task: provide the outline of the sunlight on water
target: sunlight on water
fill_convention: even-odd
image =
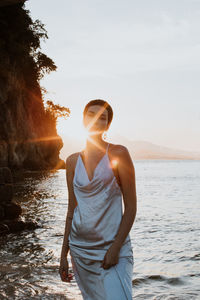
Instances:
[[[134,161],[135,166],[138,202],[138,208],[136,220],[131,230],[131,234],[134,256],[133,299],[196,299],[200,293],[199,283],[200,275],[200,250],[199,232],[200,226],[199,222],[200,190],[200,161],[144,161]],[[54,172],[27,172],[14,174],[15,188],[15,200],[22,205],[24,218],[37,221],[40,227],[32,231],[24,231],[17,234],[10,234],[0,238],[0,298],[5,299],[82,299],[80,292],[74,279],[69,283],[62,282],[58,273],[60,253],[61,249],[67,210],[67,190],[65,169]],[[70,269],[71,265],[70,255],[68,256]]]

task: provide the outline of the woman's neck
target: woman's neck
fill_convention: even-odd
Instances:
[[[100,152],[106,151],[105,150],[105,146],[107,143],[103,140],[101,135],[95,135],[88,137],[86,141],[86,145],[85,149],[87,153]]]

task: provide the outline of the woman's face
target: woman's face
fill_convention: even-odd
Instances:
[[[90,105],[84,117],[83,122],[84,125],[86,129],[90,132],[102,133],[103,132],[107,130],[108,118],[108,111],[103,106],[99,105],[92,105],[91,107]]]

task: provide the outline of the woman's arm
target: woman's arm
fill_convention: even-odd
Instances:
[[[66,160],[66,178],[68,190],[68,208],[65,225],[64,235],[62,248],[61,253],[61,260],[65,259],[67,256],[69,249],[68,238],[70,233],[74,210],[77,204],[77,202],[74,194],[73,187],[74,168],[75,160],[74,154],[71,154]]]
[[[117,160],[118,173],[120,178],[122,194],[123,194],[124,208],[124,213],[117,233],[114,241],[111,246],[106,253],[104,257],[103,261],[101,265],[104,269],[107,269],[114,265],[118,263],[119,253],[123,243],[127,236],[130,231],[135,219],[137,208],[136,186],[135,179],[135,172],[132,160],[128,151],[126,147],[117,145],[116,149],[113,154],[114,160]]]
[[[113,153],[114,160],[117,160],[118,171],[120,179],[124,203],[124,213],[118,230],[114,241],[111,246],[106,253],[103,260],[101,267],[108,270],[112,266],[118,263],[119,253],[125,239],[130,231],[135,219],[137,208],[136,183],[135,185],[135,171],[132,160],[128,151],[126,147],[119,145],[116,148],[115,153]]]
[[[115,239],[112,246],[119,250],[122,246],[123,243],[131,229],[134,222],[137,210],[137,199],[136,192],[135,171],[134,166],[128,150],[125,146],[119,145],[116,150],[116,154],[118,170],[119,175],[121,184],[121,188],[123,196],[124,206],[124,213]]]

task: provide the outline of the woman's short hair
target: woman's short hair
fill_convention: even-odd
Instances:
[[[85,116],[89,107],[93,105],[97,105],[104,106],[105,108],[108,112],[108,123],[107,127],[108,129],[113,118],[113,112],[112,108],[108,102],[101,99],[94,99],[96,100],[92,100],[87,103],[85,107],[83,112],[83,116]]]

